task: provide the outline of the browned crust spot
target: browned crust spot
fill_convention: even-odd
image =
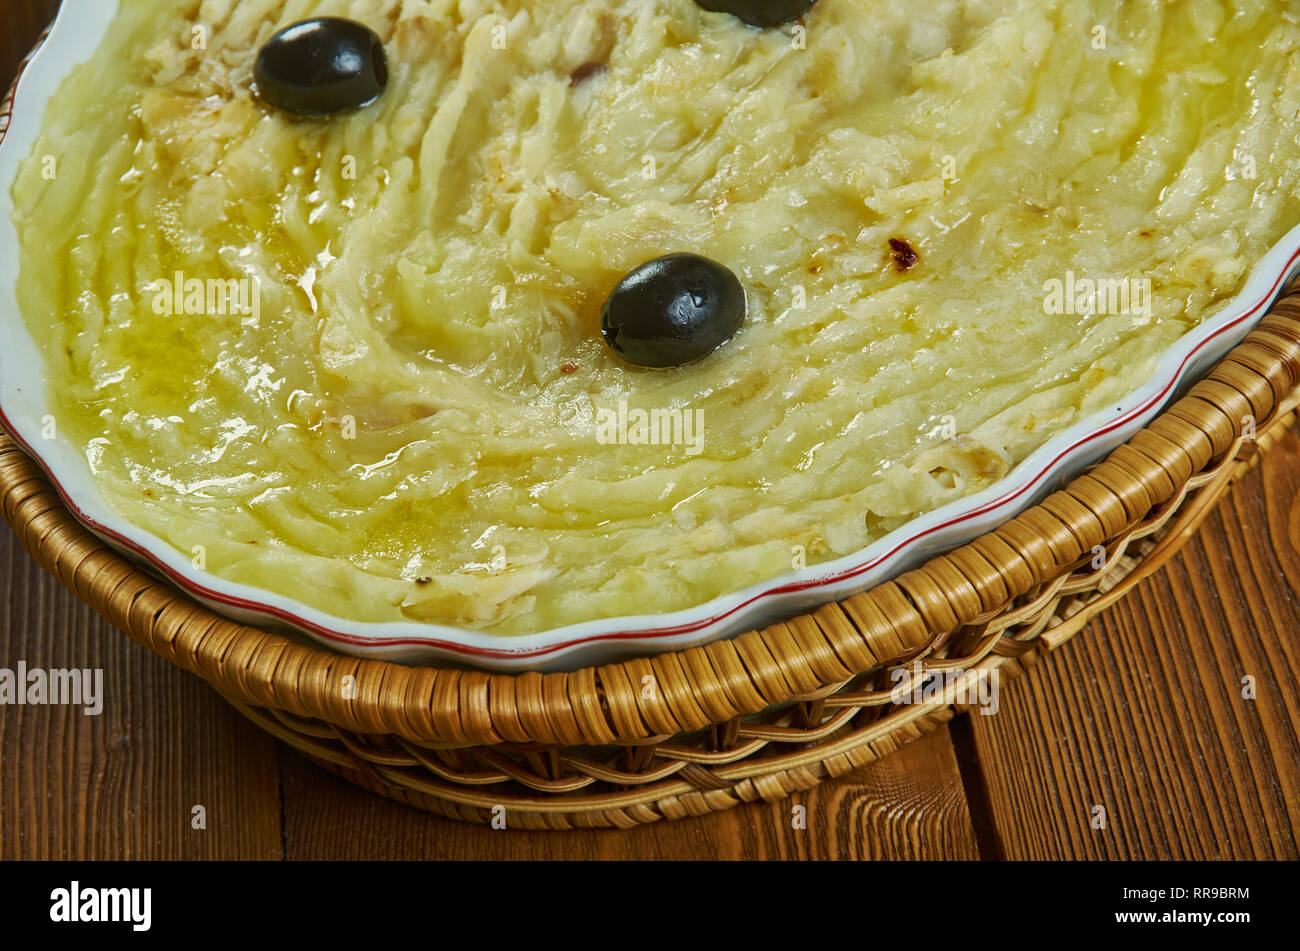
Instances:
[[[902,274],[911,270],[919,262],[919,255],[906,240],[899,238],[890,238],[889,242],[895,269]]]
[[[570,87],[578,87],[607,70],[608,64],[604,62],[593,62],[583,64],[570,73]]]

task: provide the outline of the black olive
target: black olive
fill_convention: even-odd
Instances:
[[[386,87],[388,78],[386,53],[379,37],[365,25],[342,18],[324,17],[295,23],[275,34],[260,50],[254,69],[259,96],[269,104],[288,113],[305,116],[324,116],[359,108],[375,100]]]
[[[700,359],[728,340],[742,324],[747,309],[744,290],[733,272],[717,262],[693,253],[674,253],[644,263],[625,276],[609,295],[602,310],[602,330],[608,345],[626,361],[637,366],[656,368],[681,366]]]
[[[697,5],[708,11],[730,13],[750,25],[765,28],[779,25],[799,18],[815,4],[818,0],[696,0]]]

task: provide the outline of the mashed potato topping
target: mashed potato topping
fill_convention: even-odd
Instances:
[[[339,616],[366,621],[417,619],[516,635],[601,617],[679,610],[792,569],[852,553],[918,515],[990,485],[1052,435],[1142,384],[1162,351],[1233,296],[1258,258],[1300,219],[1300,25],[1284,0],[822,0],[799,22],[761,31],[683,0],[125,0],[105,42],[50,103],[44,133],[14,187],[23,255],[19,302],[44,351],[60,433],[79,442],[110,504],[219,576],[294,597]],[[601,341],[601,303],[630,268],[677,250],[702,254],[731,268],[744,284],[749,316],[735,337],[698,364],[661,372],[625,365]],[[251,84],[258,47],[286,24],[320,14],[350,17],[375,29],[387,48],[390,83],[374,105],[330,120],[293,120],[258,101]]]

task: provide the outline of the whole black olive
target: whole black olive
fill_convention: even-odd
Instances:
[[[818,0],[696,0],[697,5],[708,11],[730,13],[750,25],[765,28],[779,25],[797,19],[809,10]]]
[[[288,113],[304,116],[324,116],[359,108],[375,100],[386,87],[388,78],[386,53],[379,37],[365,25],[344,18],[325,17],[298,22],[276,33],[259,51],[255,67],[255,76],[259,96],[269,104]]]
[[[602,330],[608,345],[626,361],[640,367],[660,368],[680,366],[701,359],[729,339],[742,324],[747,309],[744,290],[733,272],[715,261],[692,253],[675,253],[651,260],[634,269],[618,283],[606,301],[602,313]]]

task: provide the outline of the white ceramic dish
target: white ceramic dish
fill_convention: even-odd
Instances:
[[[502,670],[551,670],[603,663],[620,656],[680,649],[719,639],[865,589],[996,527],[1135,434],[1178,393],[1213,365],[1248,333],[1278,294],[1300,258],[1300,227],[1292,231],[1256,266],[1238,297],[1164,353],[1151,380],[1120,403],[1059,433],[991,488],[918,518],[854,555],[790,573],[685,611],[603,619],[522,637],[503,637],[424,623],[362,624],[327,615],[306,604],[194,570],[189,558],[154,536],[129,524],[105,505],[82,454],[69,441],[42,438],[42,420],[49,413],[39,353],[20,316],[15,291],[20,271],[11,189],[19,162],[28,155],[40,131],[46,103],[72,68],[92,55],[116,12],[117,0],[65,0],[51,35],[21,74],[8,127],[0,109],[0,398],[0,423],[41,465],[71,510],[95,533],[125,553],[149,565],[216,612],[254,625],[302,632],[345,653],[412,663],[451,663]]]

